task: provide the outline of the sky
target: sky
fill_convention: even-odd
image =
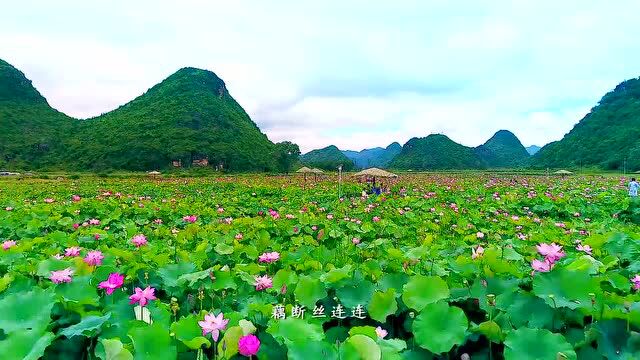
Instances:
[[[330,145],[355,151],[440,132],[467,146],[478,146],[501,128],[514,132],[524,145],[542,145],[562,138],[595,104],[621,81],[640,76],[640,21],[640,1],[558,0],[519,1],[515,0],[459,1],[430,0],[381,2],[352,0],[294,1],[223,1],[201,0],[161,1],[23,0],[4,3],[0,15],[0,57],[23,71],[54,108],[78,118],[98,116],[128,102],[180,68],[191,66],[213,71],[224,80],[231,94],[272,141],[293,140],[304,152]]]

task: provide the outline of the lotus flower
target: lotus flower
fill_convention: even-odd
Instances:
[[[280,254],[277,252],[269,252],[267,253],[263,253],[263,254],[259,256],[259,262],[266,263],[272,263],[280,259]]]
[[[102,260],[104,259],[104,256],[101,251],[97,250],[92,250],[94,251],[89,251],[83,260],[84,260],[84,262],[91,266],[97,266],[102,264]]]
[[[485,236],[485,234],[481,232],[477,232],[476,235],[477,238],[480,239],[484,238]]]
[[[483,256],[485,249],[480,245],[476,247],[478,248],[472,248],[472,259],[474,259],[474,260]]]
[[[2,243],[2,249],[5,251],[9,250],[11,248],[16,246],[16,241],[12,240],[7,240]]]
[[[640,290],[640,275],[636,274],[632,279],[631,277],[631,281],[633,284],[633,288],[636,290]]]
[[[590,255],[592,254],[592,247],[591,249],[590,245],[584,245],[580,244],[575,248],[579,251],[582,251]]]
[[[131,240],[132,243],[138,248],[147,244],[148,242],[146,236],[142,234],[137,234],[139,235],[135,235]]]
[[[79,256],[81,248],[79,247],[74,247],[76,246],[65,249],[65,256],[68,257],[72,257]]]
[[[96,219],[90,219],[88,222],[89,225],[100,225],[100,220]]]
[[[379,326],[375,329],[376,335],[377,333],[378,338],[382,339],[387,336],[388,333],[387,330],[383,329]]]
[[[361,240],[359,238],[355,237],[353,239],[352,237],[352,242],[355,246],[356,245],[360,244]]]
[[[124,282],[124,275],[117,273],[111,273],[106,281],[101,282],[98,286],[98,288],[105,289],[106,293],[106,294],[111,295],[114,291],[122,286]]]
[[[552,263],[560,259],[566,255],[562,250],[562,246],[560,246],[554,243],[550,244],[542,243],[536,246],[537,250],[541,255],[545,256],[545,259]]]
[[[255,282],[255,287],[257,291],[266,290],[264,289],[272,288],[273,285],[272,280],[268,275],[263,275],[265,276],[256,276],[255,278],[256,284]]]
[[[223,318],[223,313],[221,313],[216,316],[210,313],[205,315],[204,321],[199,321],[198,323],[202,329],[203,336],[205,336],[209,333],[211,333],[213,340],[217,342],[221,331],[226,329],[227,324],[229,320]]]
[[[82,198],[78,195],[73,195],[72,198],[73,201],[76,202],[80,201],[81,199]]]
[[[197,220],[197,216],[195,215],[186,215],[188,216],[183,216],[183,221],[190,223],[195,223]]]
[[[251,334],[243,336],[239,339],[238,346],[238,350],[240,354],[249,357],[256,355],[259,350],[260,346],[260,341],[254,334]]]
[[[553,265],[553,263],[552,263],[546,259],[543,261],[537,260],[539,259],[534,259],[531,264],[533,270],[540,272],[548,272],[552,269]]]
[[[154,294],[155,293],[155,289],[148,286],[143,290],[137,286],[135,289],[135,293],[129,297],[131,304],[139,303],[139,305],[143,307],[147,305],[151,300],[155,300],[156,298]]]
[[[73,270],[71,268],[67,268],[63,270],[53,271],[51,271],[50,278],[51,281],[56,284],[65,283],[70,283],[72,280],[71,275],[73,274]]]

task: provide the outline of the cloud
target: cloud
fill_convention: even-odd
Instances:
[[[476,1],[442,2],[401,0],[393,3],[330,0],[319,3],[284,1],[267,3],[247,0],[230,2],[195,0],[177,2],[163,1],[115,1],[107,3],[73,0],[60,3],[26,0],[6,5],[0,16],[0,57],[22,69],[54,107],[76,117],[93,117],[122,105],[184,65],[209,69],[225,80],[231,93],[273,141],[292,140],[305,151],[332,144],[357,150],[439,132],[471,147],[482,143],[498,129],[510,129],[526,144],[541,144],[560,139],[608,91],[623,80],[640,75],[640,43],[636,41],[640,32],[635,18],[640,6],[636,1],[599,2],[569,1]]]

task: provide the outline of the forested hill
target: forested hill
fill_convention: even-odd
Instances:
[[[45,168],[101,170],[112,169],[143,170],[169,168],[173,161],[179,161],[183,167],[205,160],[212,166],[220,165],[227,171],[287,171],[295,159],[285,159],[291,153],[296,158],[300,150],[292,143],[273,144],[260,130],[243,109],[230,95],[224,82],[212,72],[194,68],[181,69],[130,102],[106,114],[87,120],[76,120],[52,109],[24,75],[3,60],[0,65],[0,165],[21,168]]]
[[[515,168],[525,166],[527,161],[530,157],[528,152],[518,139],[512,132],[505,130],[500,130],[493,135],[488,141],[476,148],[476,152],[489,168]]]
[[[545,145],[533,158],[533,165],[539,167],[567,167],[590,166],[599,167],[605,169],[622,169],[626,162],[626,169],[633,171],[640,170],[640,78],[623,81],[611,91],[604,95],[600,101],[562,140]]]
[[[324,148],[311,151],[305,154],[300,157],[300,162],[307,167],[313,167],[331,171],[335,171],[339,165],[342,165],[344,170],[347,171],[354,169],[354,162],[346,156],[335,146],[332,145]]]
[[[474,169],[487,167],[486,165],[476,153],[473,148],[464,146],[453,141],[445,135],[439,134],[432,134],[423,138],[412,138],[403,146],[401,151],[388,166],[395,169],[420,170],[457,169]]]
[[[367,149],[359,151],[344,150],[341,152],[354,162],[356,168],[362,169],[371,167],[386,168],[396,155],[400,153],[402,147],[399,143],[395,142],[385,148],[379,147]]]

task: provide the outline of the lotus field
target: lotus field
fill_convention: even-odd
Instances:
[[[626,180],[619,177],[570,177],[417,174],[401,176],[387,194],[362,197],[363,185],[351,179],[342,184],[340,199],[335,177],[315,182],[298,176],[282,177],[255,175],[212,178],[87,178],[50,180],[0,180],[0,359],[297,359],[640,359],[640,210],[625,191]]]

